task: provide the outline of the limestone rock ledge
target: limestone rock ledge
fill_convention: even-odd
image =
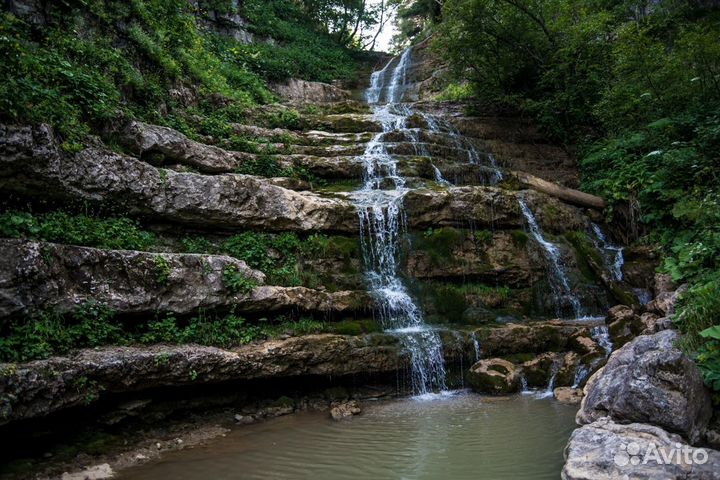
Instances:
[[[233,380],[244,380],[312,375],[337,376],[368,372],[373,373],[391,372],[406,367],[409,359],[403,354],[397,337],[380,334],[372,334],[358,337],[324,334],[289,338],[284,340],[273,340],[229,350],[196,345],[136,347],[110,347],[83,350],[71,356],[57,357],[20,364],[0,364],[0,424],[23,419],[41,416],[69,407],[86,405],[95,401],[102,395],[159,387],[212,383]]]
[[[102,148],[88,148],[73,155],[63,154],[50,128],[44,124],[35,127],[0,125],[0,188],[5,192],[24,196],[69,201],[85,201],[96,204],[113,204],[126,208],[129,213],[169,222],[206,228],[214,228],[229,231],[244,228],[260,228],[271,231],[319,231],[356,232],[358,221],[355,209],[349,201],[337,198],[328,198],[307,192],[300,193],[280,187],[262,178],[245,175],[204,175],[159,169],[133,157],[118,154]]]
[[[274,312],[291,309],[315,312],[353,312],[371,308],[372,301],[365,291],[326,292],[302,287],[263,286],[265,278],[263,273],[250,268],[242,261],[228,256],[214,255],[156,253],[121,250],[106,250],[33,241],[0,239],[0,318],[23,317],[42,310],[51,309],[58,313],[69,313],[79,304],[92,300],[106,305],[120,314],[153,314],[156,310],[188,315],[200,308],[210,309],[235,307],[238,313]],[[223,271],[229,267],[259,285],[248,293],[233,293],[223,284]]]

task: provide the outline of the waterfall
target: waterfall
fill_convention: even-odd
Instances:
[[[548,264],[550,272],[548,279],[553,293],[556,298],[556,313],[560,316],[560,302],[563,298],[568,300],[572,306],[576,320],[583,317],[583,313],[580,301],[572,292],[567,274],[561,260],[561,253],[558,247],[544,238],[535,218],[532,212],[523,199],[518,198],[519,205],[528,225],[529,231],[532,237],[542,248]]]
[[[421,112],[420,114],[426,122],[429,131],[433,133],[442,133],[448,136],[452,141],[453,146],[459,151],[464,152],[467,157],[468,163],[475,165],[481,164],[480,155],[474,142],[469,140],[464,140],[461,134],[453,124],[441,118],[427,113]],[[488,153],[488,158],[489,168],[493,171],[488,183],[492,185],[496,184],[503,180],[503,176],[493,155]],[[436,179],[437,177],[438,169],[433,165],[436,171]]]
[[[384,143],[385,134],[395,131],[408,132],[406,124],[411,111],[407,106],[397,103],[402,99],[407,73],[411,60],[411,49],[407,49],[401,56],[391,76],[390,85],[385,85],[386,72],[393,60],[380,71],[372,74],[370,87],[366,92],[366,97],[373,106],[373,118],[382,125],[382,130],[367,145],[361,159],[365,167],[364,185],[351,195],[359,215],[361,241],[367,280],[370,291],[376,302],[383,330],[398,336],[410,358],[412,393],[419,395],[446,388],[445,381],[446,374],[441,339],[437,332],[425,324],[422,311],[410,294],[399,275],[400,236],[404,227],[403,199],[408,190],[405,185],[405,179],[398,174],[397,159],[388,153]],[[387,102],[381,105],[383,95]]]
[[[590,223],[597,240],[595,243],[598,249],[602,252],[604,261],[610,273],[611,280],[618,282],[622,281],[623,277],[622,269],[624,264],[623,248],[612,244],[607,240],[599,226],[594,223]]]

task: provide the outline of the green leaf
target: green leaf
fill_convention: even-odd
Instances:
[[[703,338],[707,338],[720,340],[720,325],[715,325],[715,326],[708,328],[704,330],[699,333]]]

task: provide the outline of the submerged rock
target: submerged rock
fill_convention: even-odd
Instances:
[[[625,423],[636,422],[652,424],[682,435],[692,443],[698,441],[709,422],[711,413],[710,395],[704,386],[702,377],[696,365],[674,345],[679,335],[674,330],[666,330],[656,334],[640,336],[612,354],[606,365],[589,379],[585,387],[585,397],[577,416],[577,422],[582,425],[591,423],[602,417],[609,417],[618,422]]]
[[[566,463],[560,476],[564,480],[636,479],[641,480],[670,479],[720,479],[720,452],[708,449],[694,448],[686,443],[679,435],[671,434],[656,426],[634,423],[623,425],[614,422],[608,418],[602,418],[574,431],[565,450]]]
[[[486,393],[499,395],[511,393],[518,391],[521,379],[518,368],[512,363],[506,360],[498,358],[482,360],[474,364],[470,369],[468,373],[467,380],[472,389],[479,393]]]
[[[332,419],[338,421],[352,418],[353,416],[361,413],[361,409],[358,402],[354,400],[349,401],[340,403],[333,404],[331,407],[330,412]]]
[[[558,387],[553,390],[553,394],[555,399],[562,403],[571,404],[579,404],[582,400],[583,396],[583,392],[581,388],[563,387]]]

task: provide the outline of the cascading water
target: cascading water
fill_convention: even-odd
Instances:
[[[575,295],[571,290],[569,279],[561,260],[561,254],[558,247],[544,238],[535,218],[534,215],[523,199],[519,198],[518,203],[527,223],[529,231],[534,240],[541,246],[545,255],[551,274],[548,278],[553,293],[557,300],[556,305],[556,313],[560,316],[560,301],[565,298],[571,305],[576,319],[583,318],[583,312],[580,300]]]
[[[400,235],[404,226],[403,198],[408,191],[405,180],[398,172],[397,159],[388,153],[383,139],[388,133],[398,131],[407,133],[407,117],[412,113],[406,105],[398,104],[402,99],[407,78],[407,71],[411,63],[411,49],[407,49],[402,55],[391,75],[390,83],[386,86],[385,81],[391,61],[383,70],[372,74],[370,87],[366,92],[366,98],[373,106],[373,116],[382,126],[382,130],[368,144],[362,158],[365,169],[364,186],[352,195],[359,216],[361,237],[367,279],[370,290],[376,301],[383,329],[399,337],[410,357],[411,367],[411,381],[413,393],[421,395],[446,388],[445,381],[446,375],[441,340],[439,334],[424,323],[422,312],[401,280],[398,266]]]
[[[480,344],[474,331],[471,335],[471,339],[473,344],[475,357],[475,362],[477,362],[480,360],[481,352]]]
[[[596,238],[596,246],[602,253],[607,267],[610,273],[611,280],[619,282],[623,280],[623,274],[622,270],[624,263],[623,248],[612,244],[607,240],[600,227],[594,223],[590,223]]]

